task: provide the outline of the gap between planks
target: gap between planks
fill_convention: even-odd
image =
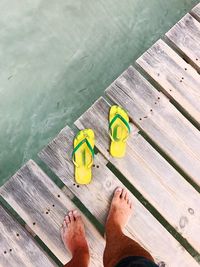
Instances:
[[[179,55],[162,40],[158,40],[155,44],[144,53],[141,57],[136,60],[136,62],[154,82],[156,82],[164,93],[172,99],[182,108],[182,110],[187,117],[191,116],[195,123],[200,127],[200,107],[199,102],[200,96],[199,92],[200,84],[200,76],[197,72],[191,65],[186,63]]]
[[[0,267],[18,267],[20,266],[25,267],[55,267],[57,266],[49,257],[36,243],[34,239],[26,231],[23,227],[10,216],[2,206],[0,206],[0,219],[1,217],[0,226],[0,243],[2,254],[0,258]]]
[[[106,93],[113,102],[123,106],[128,112],[130,117],[134,122],[168,157],[172,160],[200,187],[200,179],[199,175],[200,171],[200,132],[161,94],[137,71],[131,66],[111,85],[107,88]]]
[[[110,105],[101,97],[95,104],[84,113],[75,123],[80,129],[87,128],[92,128],[96,133],[96,146],[110,161],[134,186],[161,214],[177,231],[181,234],[198,250],[200,244],[195,233],[200,231],[198,222],[200,219],[200,213],[198,212],[200,203],[200,196],[196,190],[163,158],[151,146],[142,136],[137,133],[137,129],[133,125],[134,129],[127,142],[127,152],[125,157],[121,159],[115,159],[110,156],[107,150],[109,147],[109,136],[107,132],[107,122]],[[97,124],[96,121],[100,121],[102,122]],[[125,103],[126,99],[123,99],[123,103]],[[188,195],[184,195],[186,191]],[[190,210],[192,214],[189,213]]]
[[[106,218],[110,203],[114,189],[118,186],[124,186],[117,178],[104,164],[104,157],[98,153],[95,157],[95,161],[93,169],[93,180],[91,184],[77,187],[74,184],[74,167],[71,160],[71,152],[73,148],[73,142],[74,134],[69,127],[65,127],[53,141],[49,143],[47,147],[42,150],[38,155],[66,185],[80,200],[99,221],[104,225]],[[186,251],[186,255],[182,255],[183,248],[179,250],[180,245],[167,231],[142,205],[134,196],[134,200],[135,212],[128,225],[127,230],[131,236],[150,251],[156,259],[157,262],[165,261],[168,266],[177,266],[183,264],[182,262],[183,257],[188,257],[183,262],[190,262],[192,259]],[[97,139],[101,138],[101,134],[94,128]],[[166,256],[166,249],[172,251]],[[177,258],[177,262],[173,262],[171,258]],[[102,127],[101,131],[104,135],[104,130]],[[93,121],[92,116],[91,119]]]
[[[9,181],[0,188],[0,194],[6,201],[20,216],[42,241],[63,264],[69,261],[71,256],[65,248],[60,235],[60,230],[64,217],[69,210],[78,209],[69,199],[38,166],[36,163],[31,160],[22,167]],[[101,256],[100,258],[99,255],[103,255],[104,240],[94,227],[82,213],[82,216],[86,226],[86,233],[89,241],[89,245],[91,252],[91,267],[102,266]]]
[[[192,9],[190,13],[200,22],[200,3],[198,4]]]
[[[165,36],[175,50],[179,52],[184,59],[185,57],[187,61],[195,68],[199,71],[200,71],[200,51],[199,47],[200,41],[200,23],[194,18],[189,14],[186,14],[183,18],[174,25],[165,35]]]

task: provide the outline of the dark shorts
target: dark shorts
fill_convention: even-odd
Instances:
[[[131,256],[129,257],[127,257],[121,260],[115,267],[160,267],[157,265],[153,262],[143,257]]]

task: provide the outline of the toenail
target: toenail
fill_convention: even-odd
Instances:
[[[115,191],[120,192],[122,191],[122,188],[116,188],[118,189]]]

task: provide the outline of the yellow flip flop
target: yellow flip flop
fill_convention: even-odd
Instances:
[[[109,119],[109,130],[111,139],[110,152],[111,156],[115,157],[120,158],[124,156],[126,151],[126,141],[130,133],[130,131],[129,118],[127,113],[123,108],[116,105],[115,105],[110,108]]]
[[[79,132],[76,136],[74,140],[74,149],[72,154],[73,162],[75,166],[75,179],[76,183],[81,184],[88,184],[91,182],[92,176],[92,167],[94,155],[94,148],[95,138],[94,133],[92,129],[84,129]]]

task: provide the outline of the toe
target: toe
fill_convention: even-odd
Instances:
[[[68,215],[66,215],[65,217],[65,221],[68,225],[70,223],[70,219]]]
[[[68,214],[69,218],[71,223],[74,222],[74,216],[72,211],[71,210]]]
[[[64,219],[63,225],[62,229],[63,227],[63,229],[67,227],[67,224],[65,220]]]
[[[126,195],[127,195],[127,191],[124,189],[123,189],[121,194],[121,198],[124,199],[125,199]]]
[[[74,210],[73,213],[74,218],[77,219],[80,217],[80,213],[76,210]]]
[[[128,203],[129,197],[128,196],[128,192],[126,192],[124,198]]]
[[[122,192],[122,188],[119,187],[115,190],[114,194],[114,198],[120,198]]]
[[[127,203],[130,208],[132,208],[132,202],[130,198],[128,198]]]

